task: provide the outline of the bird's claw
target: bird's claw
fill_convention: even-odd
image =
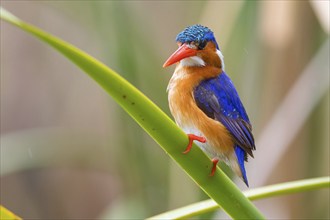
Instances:
[[[188,134],[189,143],[188,144],[185,151],[184,150],[183,154],[187,154],[189,151],[190,153],[190,151],[192,147],[193,141],[196,141],[194,140],[201,142],[201,143],[205,143],[206,142],[206,138],[204,137],[199,136],[192,134]]]
[[[210,176],[214,176],[215,172],[216,172],[217,164],[219,161],[219,159],[215,158],[213,158],[212,161],[213,164],[212,169],[210,175]]]

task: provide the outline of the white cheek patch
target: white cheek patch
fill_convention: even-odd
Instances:
[[[181,60],[180,63],[183,66],[205,66],[205,62],[202,60],[203,59],[197,56],[191,56],[193,57],[189,57]]]
[[[220,50],[217,49],[216,52],[220,59],[221,60],[222,70],[225,71],[225,68],[224,57]]]

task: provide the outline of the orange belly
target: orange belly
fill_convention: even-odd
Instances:
[[[208,117],[196,104],[193,95],[193,90],[196,84],[199,83],[195,75],[190,75],[183,72],[185,70],[178,69],[173,75],[168,88],[168,95],[170,110],[176,122],[185,132],[205,137],[207,141],[205,144],[201,143],[197,143],[201,148],[211,154],[212,156],[227,157],[233,153],[234,149],[234,143],[232,138],[228,131],[220,122]],[[195,80],[195,82],[191,81]]]

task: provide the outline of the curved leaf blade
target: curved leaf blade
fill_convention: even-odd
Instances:
[[[271,185],[254,189],[249,190],[244,192],[247,198],[251,200],[257,200],[277,196],[303,192],[320,189],[326,188],[330,188],[330,177],[328,176],[326,177],[322,177],[310,179],[289,182]],[[220,208],[218,204],[210,199],[199,202],[183,207],[163,213],[149,218],[150,219],[187,219],[203,214],[214,211]]]
[[[213,177],[208,176],[211,163],[210,159],[195,145],[188,155],[183,155],[179,146],[186,146],[187,142],[187,138],[181,129],[178,128],[172,120],[141,92],[114,71],[93,57],[64,41],[45,32],[34,26],[24,22],[1,7],[1,18],[6,21],[37,37],[57,50],[74,63],[98,83],[103,89],[107,91],[124,110],[154,139],[165,151],[170,157],[174,159],[199,186],[206,193],[224,209],[232,218],[237,219],[247,218],[252,219],[265,219],[257,208],[247,199],[237,187],[219,168]]]
[[[4,207],[0,205],[0,219],[3,220],[22,220],[22,219],[10,211]]]

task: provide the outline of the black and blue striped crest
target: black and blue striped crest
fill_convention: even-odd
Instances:
[[[207,27],[197,24],[198,25],[193,25],[186,28],[181,32],[177,35],[176,40],[178,42],[185,43],[198,42],[207,41],[205,42],[211,41],[216,45],[217,49],[219,49],[218,45],[216,41],[212,31]]]

